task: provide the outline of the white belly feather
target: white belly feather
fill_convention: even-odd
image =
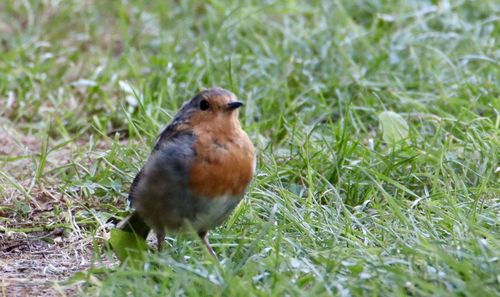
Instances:
[[[241,200],[241,197],[236,197],[228,195],[222,197],[211,199],[203,203],[203,208],[199,211],[194,220],[190,222],[192,226],[195,230],[209,230],[217,226],[221,225],[224,221],[232,212],[234,210]]]

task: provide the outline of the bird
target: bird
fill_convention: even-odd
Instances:
[[[243,130],[239,121],[239,109],[244,105],[232,92],[218,87],[203,90],[184,103],[171,122],[159,134],[150,155],[143,166],[132,181],[128,198],[133,211],[131,215],[122,221],[117,227],[123,231],[132,232],[145,240],[152,229],[156,233],[158,253],[162,251],[166,231],[181,232],[191,230],[195,231],[212,256],[216,255],[207,238],[208,231],[222,224],[230,215],[244,197],[253,177],[256,165],[255,148],[247,133]]]

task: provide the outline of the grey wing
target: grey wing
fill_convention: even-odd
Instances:
[[[129,195],[128,197],[129,205],[132,205],[135,195],[135,189],[141,178],[143,173],[143,169],[141,169],[137,174],[134,179],[130,187]]]
[[[188,175],[191,162],[195,159],[195,154],[193,147],[195,136],[189,132],[180,132],[165,137],[161,134],[149,158],[136,179],[133,183],[133,187],[131,191],[132,205],[136,210],[151,217],[165,216],[166,213],[185,213],[184,207],[187,191],[189,179]]]
[[[184,139],[188,135],[192,135],[189,133],[177,133],[176,128],[179,121],[174,121],[174,122],[164,127],[159,134],[157,138],[149,159],[151,159],[153,154],[156,154],[159,149],[163,148],[168,147],[170,142],[172,148],[170,150],[176,150],[182,149],[182,145],[185,141]],[[144,166],[134,178],[132,183],[130,187],[128,199],[129,205],[133,205],[136,195],[137,197],[136,190],[138,185],[142,179],[144,175]],[[177,156],[182,157],[179,153],[173,152],[173,160]],[[172,152],[168,152],[167,148],[167,156]],[[181,145],[177,145],[180,141]]]
[[[184,132],[166,137],[161,136],[157,142],[146,164],[141,171],[145,171],[142,173],[150,178],[159,178],[163,180],[164,178],[173,179],[182,179],[187,177],[189,164],[194,159],[195,153],[193,149],[193,145],[195,140],[193,134],[189,132]]]

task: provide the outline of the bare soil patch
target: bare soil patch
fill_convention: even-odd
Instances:
[[[84,271],[93,266],[112,266],[115,262],[111,260],[94,259],[94,243],[102,244],[107,233],[105,226],[98,228],[98,240],[85,230],[86,226],[79,226],[73,217],[87,207],[82,201],[73,200],[53,188],[44,188],[33,186],[34,164],[32,156],[38,154],[41,148],[41,141],[34,136],[26,136],[11,126],[0,124],[0,193],[0,296],[60,296],[75,295],[82,291],[80,284],[67,281],[77,272]],[[62,148],[50,156],[47,166],[59,166],[71,160],[71,149]],[[15,183],[28,190],[24,193]],[[23,212],[23,207],[28,209]]]

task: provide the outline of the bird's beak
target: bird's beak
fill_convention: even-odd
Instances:
[[[231,102],[227,104],[227,110],[230,111],[234,110],[243,106],[244,104],[243,102],[237,101],[233,101],[235,102]]]

